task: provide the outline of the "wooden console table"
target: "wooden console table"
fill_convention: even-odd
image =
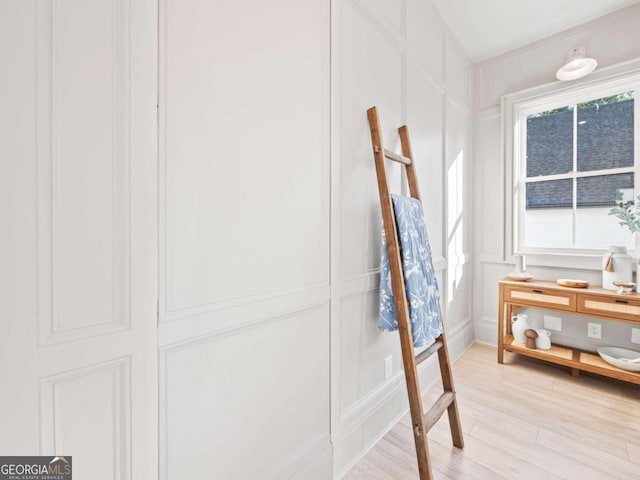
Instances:
[[[623,295],[599,287],[579,288],[561,287],[554,282],[537,280],[522,282],[505,279],[499,282],[498,363],[503,364],[504,350],[570,367],[572,376],[578,376],[580,371],[585,371],[634,383],[640,385],[640,373],[623,370],[607,363],[596,353],[584,351],[576,348],[553,344],[551,350],[529,349],[524,344],[514,340],[511,329],[511,316],[521,308],[531,307],[583,316],[636,324],[640,327],[640,294],[636,293]]]

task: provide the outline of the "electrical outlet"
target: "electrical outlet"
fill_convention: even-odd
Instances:
[[[549,330],[560,331],[562,330],[562,320],[560,317],[556,317],[548,315],[544,315],[543,320],[544,318],[544,328]]]
[[[593,323],[589,322],[588,325],[588,337],[592,338],[601,339],[602,335],[601,324],[597,323]]]
[[[640,344],[640,328],[632,328],[631,341],[631,342],[636,344]]]
[[[393,364],[392,360],[394,358],[390,355],[384,358],[384,379],[387,380],[392,374],[392,370]]]

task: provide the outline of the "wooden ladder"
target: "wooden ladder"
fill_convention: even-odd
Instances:
[[[402,150],[402,155],[383,149],[380,123],[376,106],[367,110],[377,176],[378,186],[388,253],[392,286],[398,326],[415,443],[420,477],[421,480],[432,480],[433,476],[427,440],[427,432],[435,425],[442,415],[447,409],[453,443],[457,448],[463,448],[464,444],[447,345],[444,332],[437,338],[435,342],[416,356],[414,350],[400,252],[393,207],[388,185],[385,167],[385,157],[405,166],[411,197],[420,200],[420,196],[413,159],[408,128],[406,125],[399,128]],[[425,414],[423,408],[417,371],[417,366],[437,351],[444,392]]]

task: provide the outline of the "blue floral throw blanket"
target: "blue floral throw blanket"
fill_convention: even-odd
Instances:
[[[419,200],[392,194],[392,200],[401,253],[401,258],[414,347],[425,347],[433,343],[442,332],[442,318],[439,297],[439,291],[431,256],[431,251],[423,216],[422,204]],[[382,233],[379,328],[383,331],[394,331],[398,329],[391,279],[390,268],[384,229]]]

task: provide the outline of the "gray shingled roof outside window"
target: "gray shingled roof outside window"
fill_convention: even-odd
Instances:
[[[634,159],[633,130],[633,99],[616,103],[578,108],[578,127],[577,150],[578,170],[582,172],[605,169],[627,167],[633,166]],[[548,115],[527,118],[527,177],[568,173],[573,169],[573,111],[568,110]],[[616,190],[634,188],[633,173],[580,178],[577,181],[577,207],[613,206]],[[572,208],[572,179],[527,183],[526,194],[526,208]]]

